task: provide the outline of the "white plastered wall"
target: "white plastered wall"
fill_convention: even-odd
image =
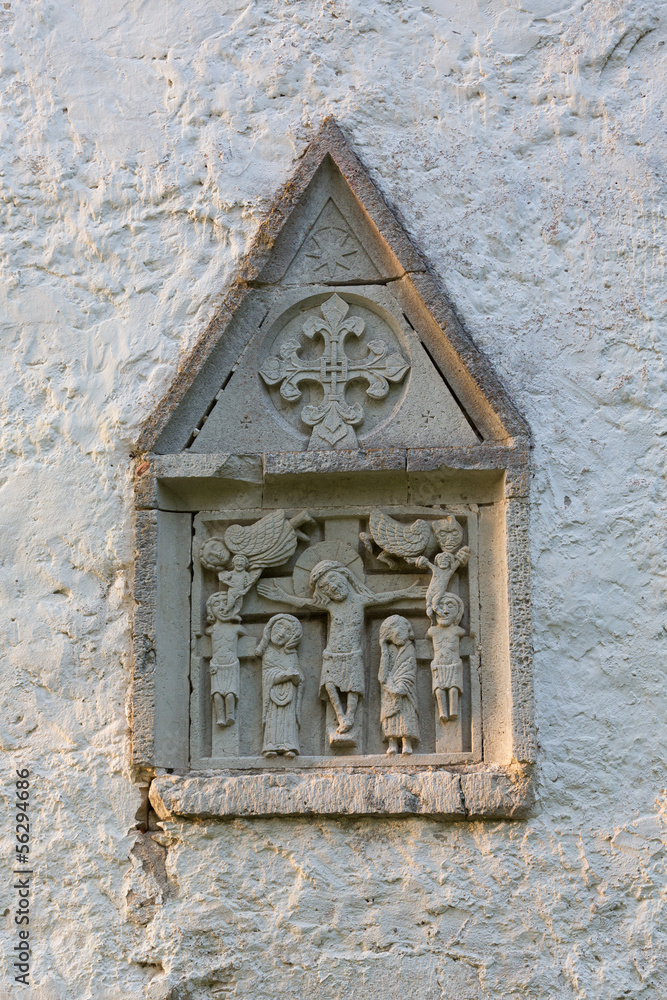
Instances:
[[[587,4],[411,2],[250,3],[11,1],[0,6],[2,117],[2,480],[2,746],[7,752],[2,857],[11,853],[9,768],[33,770],[35,842],[34,996],[44,1000],[236,997],[383,998],[662,998],[665,994],[665,719],[664,684],[665,377],[660,352],[665,327],[664,210],[665,4],[591,1]],[[443,281],[465,323],[529,420],[535,439],[532,526],[536,715],[539,731],[539,802],[531,821],[442,825],[428,820],[278,821],[174,824],[146,864],[146,838],[134,830],[141,794],[129,779],[127,722],[133,534],[129,454],[139,429],[217,304],[265,211],[323,116],[333,114]],[[0,888],[8,948],[13,944],[11,882]],[[9,964],[0,965],[7,996],[16,995]]]

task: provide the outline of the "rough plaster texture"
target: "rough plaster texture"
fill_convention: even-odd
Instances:
[[[445,2],[109,3],[10,0],[0,11],[3,176],[2,378],[2,742],[8,767],[27,764],[34,771],[36,892],[33,996],[50,1000],[241,997],[582,998],[662,998],[667,990],[664,864],[667,844],[664,701],[664,449],[667,430],[660,334],[664,329],[664,207],[665,7],[656,2],[526,0],[521,4]],[[540,798],[531,820],[442,824],[428,819],[172,821],[159,842],[134,830],[143,798],[129,778],[125,713],[129,674],[132,547],[130,452],[140,426],[215,308],[274,194],[325,113],[333,113],[440,276],[464,320],[529,419],[535,437],[532,527],[536,716],[539,728]],[[2,882],[3,929],[10,938],[12,891]],[[12,850],[9,811],[3,807],[2,857]],[[3,964],[5,995],[18,994]]]

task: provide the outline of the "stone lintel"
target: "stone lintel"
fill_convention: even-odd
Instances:
[[[135,505],[138,510],[153,509],[162,506],[170,506],[170,487],[177,487],[179,480],[224,480],[261,486],[265,477],[301,474],[326,474],[348,472],[405,471],[409,473],[432,471],[448,468],[453,470],[486,471],[507,471],[506,497],[526,496],[528,488],[527,469],[529,458],[528,443],[521,440],[512,446],[479,444],[468,447],[409,449],[388,448],[384,449],[282,452],[253,455],[186,453],[142,456],[135,469]]]
[[[445,467],[456,469],[504,470],[527,464],[529,459],[528,444],[522,439],[510,445],[482,443],[465,447],[458,447],[407,449],[407,472],[420,471],[431,471]]]
[[[135,506],[138,510],[162,508],[167,509],[190,509],[178,495],[179,487],[183,482],[202,483],[207,480],[261,486],[263,482],[262,455],[180,453],[164,455],[150,455],[139,460],[135,470]]]
[[[404,449],[388,448],[387,449],[324,451],[312,451],[271,453],[263,455],[265,476],[307,473],[327,473],[365,471],[404,471],[406,467],[406,453]]]
[[[515,439],[512,445],[490,444],[482,444],[465,447],[407,449],[407,473],[428,472],[447,469],[473,471],[505,471],[504,497],[509,498],[528,497],[529,488],[530,451],[528,439]]]

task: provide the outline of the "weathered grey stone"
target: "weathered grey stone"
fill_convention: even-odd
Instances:
[[[134,586],[135,607],[133,628],[134,636],[134,669],[132,723],[132,756],[134,766],[140,773],[152,767],[183,767],[188,765],[189,685],[186,666],[189,656],[190,576],[191,519],[189,515],[154,511],[139,511],[137,515],[137,555]]]
[[[533,780],[530,767],[515,767],[508,768],[491,768],[463,771],[460,776],[462,796],[467,817],[472,819],[477,818],[494,818],[517,819],[527,816],[534,801]]]
[[[270,453],[264,456],[264,473],[267,478],[271,476],[356,472],[403,471],[406,467],[406,451],[398,448],[379,448],[371,450],[312,451],[298,452]]]
[[[150,800],[160,818],[181,817],[214,817],[316,815],[332,816],[373,815],[397,816],[414,815],[436,816],[440,818],[464,818],[466,814],[458,775],[442,769],[403,773],[372,771],[275,774],[235,775],[209,775],[193,777],[161,776],[151,783]]]

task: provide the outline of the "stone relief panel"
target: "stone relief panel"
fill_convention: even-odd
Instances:
[[[254,511],[205,513],[195,517],[192,658],[192,753],[194,766],[307,766],[381,755],[396,761],[432,757],[443,762],[475,761],[480,753],[479,611],[477,593],[477,511],[473,505],[445,508],[373,508]]]
[[[228,295],[141,434],[137,472],[138,565],[132,760],[141,768],[191,769],[195,815],[341,814],[422,812],[437,815],[475,815],[474,795],[488,814],[513,815],[515,792],[523,802],[530,776],[514,768],[532,761],[527,521],[529,430],[483,356],[477,351],[424,260],[333,125],[329,123],[268,216]],[[167,789],[184,775],[156,778]]]
[[[373,400],[383,400],[388,396],[391,384],[402,382],[411,365],[400,352],[390,353],[386,339],[366,338],[366,323],[360,315],[350,315],[350,306],[336,293],[323,302],[318,312],[308,315],[302,325],[300,333],[316,345],[310,352],[303,340],[289,339],[281,344],[278,355],[267,358],[259,373],[266,386],[279,388],[280,403],[273,397],[279,412],[287,413],[282,401],[292,404],[303,399],[303,385],[312,385],[320,401],[299,407],[298,416],[300,423],[312,429],[307,450],[348,449],[359,447],[355,428],[364,423],[367,416],[363,404],[348,399],[348,393],[363,383],[366,395]],[[345,342],[351,337],[357,337],[360,351],[348,353]],[[385,407],[377,410],[376,417],[382,418]]]
[[[360,288],[317,289],[314,285],[304,297],[304,289],[288,288],[253,317],[248,334],[252,337],[233,370],[227,375],[189,445],[190,451],[250,453],[311,450],[337,450],[399,446],[422,447],[477,443],[479,438],[388,289],[380,285]]]

